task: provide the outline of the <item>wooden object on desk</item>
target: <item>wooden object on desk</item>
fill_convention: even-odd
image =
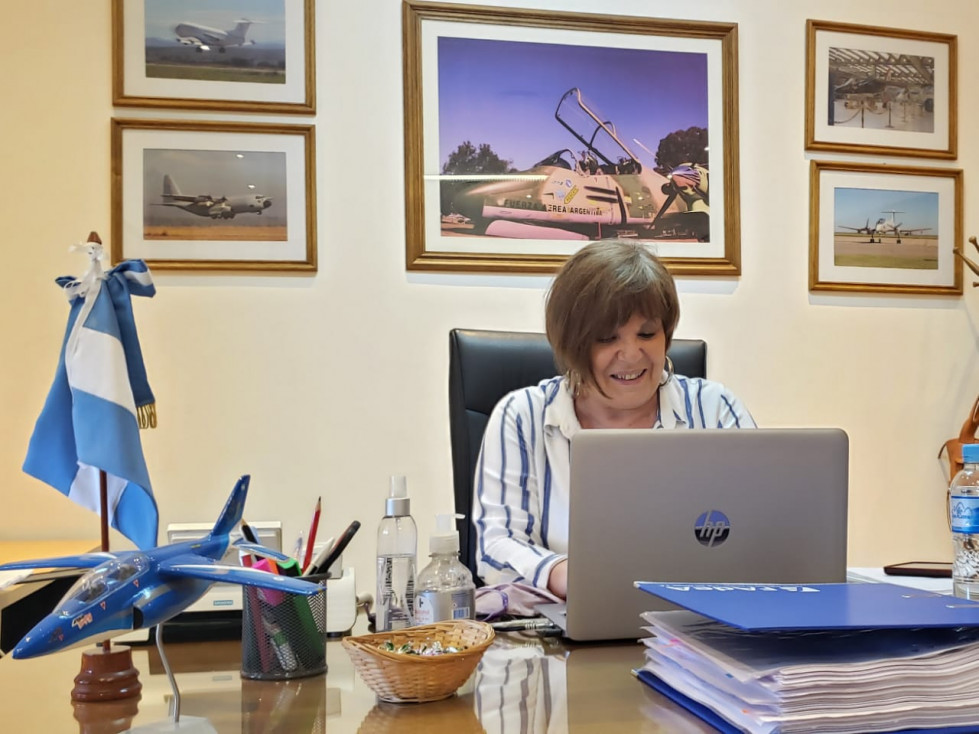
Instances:
[[[130,647],[117,645],[110,649],[106,646],[93,648],[83,652],[80,672],[74,678],[74,686],[71,692],[71,700],[77,702],[91,702],[112,701],[139,696],[142,686],[139,680],[139,672],[133,665]]]

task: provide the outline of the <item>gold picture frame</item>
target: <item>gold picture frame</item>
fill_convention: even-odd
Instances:
[[[112,1],[113,57],[113,105],[123,107],[147,107],[177,109],[308,114],[315,113],[315,0],[269,0],[256,17],[253,4],[246,7],[245,0],[195,0],[187,5],[169,0],[146,2]]]
[[[675,275],[730,276],[740,274],[737,24],[532,10],[405,0],[403,7],[406,228],[406,267],[409,271],[551,273],[588,240],[611,237],[631,237],[649,242]],[[536,183],[539,195],[501,193],[509,186],[516,190]],[[657,86],[665,79],[673,81],[671,90]]]
[[[957,37],[950,34],[829,22],[809,19],[807,23],[806,102],[805,146],[807,150],[951,159],[957,156]]]
[[[962,245],[962,170],[949,168],[901,166],[835,161],[810,161],[810,225],[809,290],[818,291],[961,296],[963,288],[962,263],[955,253]]]
[[[111,255],[113,263],[132,258],[144,259],[153,270],[222,271],[228,272],[283,271],[315,272],[317,268],[315,174],[315,137],[313,125],[113,118],[111,125]]]

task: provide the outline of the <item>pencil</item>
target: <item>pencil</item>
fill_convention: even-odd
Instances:
[[[315,507],[310,529],[307,539],[304,557],[300,569],[304,570],[308,567],[312,560],[312,556],[321,512],[321,497],[318,497]]]

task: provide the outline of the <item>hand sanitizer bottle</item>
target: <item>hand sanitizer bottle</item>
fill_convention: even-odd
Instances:
[[[437,514],[437,532],[429,540],[431,561],[418,575],[416,591],[415,624],[429,624],[440,621],[473,618],[475,611],[475,586],[470,570],[459,561],[459,537],[453,520],[463,515]]]
[[[404,476],[392,476],[390,482],[390,494],[386,502],[385,514],[378,528],[377,543],[377,599],[375,627],[378,632],[402,629],[413,624],[415,593],[415,574],[417,543],[417,528],[410,514],[410,500],[407,495],[406,480]]]

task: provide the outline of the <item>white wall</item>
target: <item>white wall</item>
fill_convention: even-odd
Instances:
[[[391,473],[407,473],[423,549],[436,512],[452,507],[447,411],[447,332],[452,326],[539,330],[546,278],[413,275],[404,271],[400,2],[396,0],[317,3],[319,273],[312,277],[156,274],[157,297],[136,302],[138,325],[160,416],[160,428],[142,435],[162,522],[213,520],[238,473],[254,475],[247,515],[252,520],[282,518],[289,540],[306,524],[316,494],[324,495],[323,534],[336,532],[354,517],[365,525],[347,555],[360,571],[362,592],[373,586],[374,533]],[[968,280],[965,298],[812,295],[807,291],[808,159],[803,149],[805,18],[954,32],[970,27],[979,15],[972,0],[924,4],[917,0],[710,0],[683,4],[644,0],[541,0],[513,5],[739,22],[742,274],[738,279],[679,279],[683,313],[677,336],[707,339],[710,374],[733,387],[763,426],[841,426],[851,438],[850,563],[860,565],[950,556],[938,447],[958,429],[979,388],[976,354],[976,296]],[[85,262],[67,249],[94,228],[109,240],[110,4],[38,0],[7,7],[6,72],[0,78],[0,157],[4,263],[0,269],[2,365],[0,377],[0,538],[95,536],[97,520],[20,471],[30,433],[53,374],[68,309],[52,278],[84,270]],[[960,95],[959,166],[968,171],[979,155],[968,126],[979,105],[964,79]],[[976,68],[975,44],[962,35],[959,48],[962,72]],[[164,117],[167,113],[119,110],[118,116]],[[239,119],[231,115],[168,113],[188,117]],[[975,231],[966,195],[965,232]]]

